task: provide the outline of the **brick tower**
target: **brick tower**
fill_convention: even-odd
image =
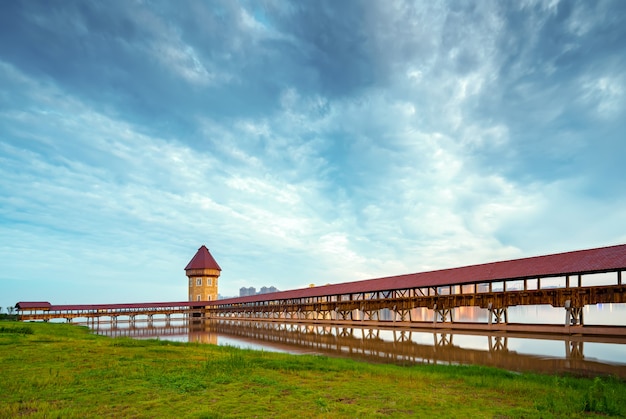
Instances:
[[[206,246],[202,245],[197,252],[185,268],[186,274],[189,280],[189,301],[204,301],[217,300],[218,296],[218,278],[222,270],[210,253]]]

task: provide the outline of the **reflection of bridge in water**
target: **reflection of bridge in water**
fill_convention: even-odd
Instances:
[[[222,320],[208,320],[159,326],[145,323],[145,327],[112,327],[104,329],[94,329],[97,333],[109,336],[127,336],[137,338],[166,338],[170,336],[186,336],[187,340],[216,344],[219,335],[278,350],[298,353],[309,352],[338,357],[346,357],[371,362],[382,362],[406,365],[415,364],[473,364],[497,367],[513,371],[528,371],[552,373],[557,372],[581,375],[613,375],[626,378],[626,364],[614,364],[584,358],[584,342],[626,344],[625,338],[594,336],[590,337],[519,333],[457,332],[421,329],[364,327],[358,324],[342,325]],[[519,353],[509,350],[509,341],[516,338],[561,341],[564,349],[562,357],[549,357]],[[459,338],[474,336],[484,337],[484,350],[465,348],[455,344],[455,335]],[[433,337],[430,344],[424,342],[429,335]]]

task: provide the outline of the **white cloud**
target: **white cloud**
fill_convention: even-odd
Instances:
[[[128,84],[114,90],[114,82],[90,85],[90,90],[110,89],[110,96],[83,92],[73,66],[61,77],[50,70],[40,80],[15,64],[0,62],[0,81],[7,91],[0,94],[0,216],[0,233],[17,245],[2,245],[1,263],[10,277],[26,277],[33,289],[42,284],[47,269],[58,287],[80,286],[85,275],[100,290],[88,298],[119,301],[114,289],[124,282],[155,286],[154,299],[167,299],[175,289],[185,298],[183,267],[199,244],[208,244],[224,269],[221,294],[234,295],[240,286],[274,285],[281,288],[355,280],[605,244],[606,240],[626,239],[617,226],[625,225],[620,190],[594,197],[599,168],[590,161],[605,161],[586,133],[605,127],[600,122],[580,130],[570,116],[581,109],[584,124],[595,117],[619,132],[625,93],[616,58],[604,60],[603,74],[559,61],[578,58],[573,54],[602,20],[575,13],[568,31],[578,37],[552,55],[543,50],[546,29],[551,29],[558,2],[517,5],[396,2],[369,4],[353,33],[358,33],[355,60],[362,60],[364,76],[350,88],[333,90],[331,61],[347,49],[319,51],[312,25],[301,33],[290,20],[303,17],[274,3],[257,10],[226,2],[219,18],[199,2],[183,25],[180,16],[141,7],[125,12],[136,31],[110,30],[118,37],[106,45],[128,59],[135,53],[156,65],[141,87],[159,97],[184,97],[168,110],[145,110],[151,104]],[[144,77],[112,60],[108,63],[113,74],[129,73],[138,84]],[[233,103],[258,103],[242,110],[210,94],[240,94]],[[258,72],[245,94],[229,87]],[[161,118],[176,120],[167,132],[156,134]],[[47,247],[35,266],[30,265],[31,249]],[[560,162],[577,156],[575,177]],[[618,153],[616,144],[604,139],[602,150]],[[178,92],[172,96],[159,84],[170,82]],[[89,26],[79,21],[76,31],[86,36]],[[594,154],[582,164],[581,150]],[[328,15],[326,25],[342,17]]]
[[[208,85],[214,83],[217,76],[211,72],[204,66],[194,48],[188,45],[178,44],[163,43],[155,46],[156,54],[159,59],[174,72],[179,74],[183,78],[192,83],[202,85]]]
[[[602,76],[597,78],[584,80],[581,82],[582,92],[582,101],[587,105],[593,107],[600,118],[611,118],[623,114],[626,107],[626,97],[624,87],[624,77],[606,76]]]

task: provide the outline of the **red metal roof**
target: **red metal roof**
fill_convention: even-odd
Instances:
[[[49,309],[52,305],[48,302],[19,302],[14,306],[19,310],[31,310],[40,309],[38,310]]]
[[[221,269],[205,245],[202,245],[194,256],[185,268],[185,270],[198,269],[213,269],[221,271]]]
[[[314,287],[220,300],[200,302],[195,301],[173,302],[83,305],[64,305],[54,306],[47,302],[20,302],[15,305],[19,309],[82,310],[122,308],[177,307],[183,306],[194,307],[260,301],[267,301],[332,295],[336,295],[427,287],[433,287],[472,283],[483,283],[507,280],[530,279],[626,270],[626,244],[614,246],[533,257],[425,272]],[[215,265],[208,265],[210,269],[220,269],[206,248],[202,246],[189,264],[186,269],[201,269],[206,267],[207,260],[200,257],[198,265],[194,264],[200,254],[208,255]]]
[[[432,287],[523,279],[542,278],[621,270],[626,270],[626,244],[614,246],[504,261],[426,272],[387,277],[308,288],[214,301],[211,304],[261,301],[359,293],[426,287]]]

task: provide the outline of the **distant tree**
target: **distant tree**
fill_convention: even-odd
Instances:
[[[9,315],[13,314],[14,308],[13,306],[10,306],[6,308]]]

